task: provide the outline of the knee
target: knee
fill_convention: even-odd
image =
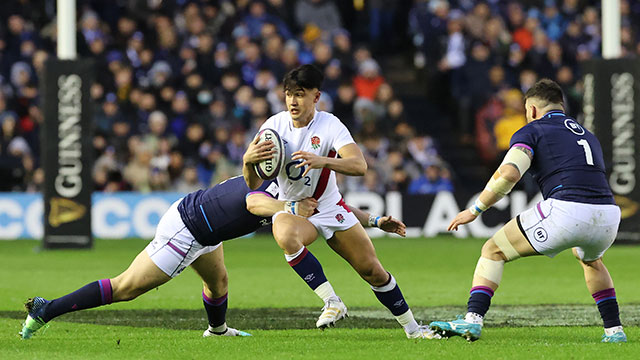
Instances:
[[[302,247],[302,243],[300,240],[300,234],[295,224],[290,221],[282,221],[274,224],[273,229],[273,234],[276,241],[281,248],[286,252],[290,254],[297,252]]]
[[[481,252],[481,256],[491,260],[498,261],[502,260],[503,261],[508,261],[507,257],[504,254],[500,249],[495,243],[493,239],[488,239],[485,243],[482,248]]]

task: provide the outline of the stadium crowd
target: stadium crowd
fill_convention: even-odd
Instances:
[[[541,76],[557,80],[565,89],[569,114],[580,115],[580,61],[600,56],[599,1],[564,0],[528,1],[416,0],[407,6],[407,1],[255,0],[222,0],[124,1],[115,6],[98,1],[78,0],[78,56],[95,59],[95,83],[91,89],[95,128],[93,177],[96,191],[193,191],[239,174],[244,150],[264,119],[284,109],[281,80],[285,72],[301,64],[312,63],[325,72],[324,90],[317,108],[336,114],[354,134],[370,165],[364,178],[339,178],[342,191],[398,191],[424,194],[453,189],[451,170],[438,151],[437,134],[425,134],[415,130],[425,114],[409,114],[380,65],[390,55],[380,43],[411,39],[415,46],[394,46],[412,54],[415,70],[427,73],[427,99],[452,115],[462,142],[475,142],[484,161],[489,163],[507,148],[510,135],[525,123],[521,94]],[[12,0],[3,5],[0,30],[0,191],[40,191],[44,178],[40,160],[39,130],[43,121],[39,79],[45,60],[55,54],[55,0]],[[640,1],[622,0],[623,18],[622,25],[623,57],[640,55],[639,31]],[[348,27],[354,12],[367,16]],[[411,35],[397,33],[401,27]]]

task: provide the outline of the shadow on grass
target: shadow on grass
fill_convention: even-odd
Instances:
[[[140,327],[147,327],[184,330],[201,330],[206,328],[206,315],[204,309],[150,309],[148,310],[118,310],[82,311],[65,314],[55,320],[63,322]],[[597,309],[594,305],[563,305],[537,305],[493,306],[488,314],[485,324],[492,327],[568,326],[602,326]],[[284,329],[313,329],[320,311],[316,308],[263,308],[259,309],[228,309],[227,318],[228,325],[241,329],[279,330]],[[350,317],[337,323],[339,328],[396,328],[398,324],[389,312],[380,306],[375,308],[349,308]],[[417,319],[427,324],[433,320],[446,320],[455,319],[455,315],[465,313],[465,308],[461,306],[446,306],[442,307],[417,307],[412,310]],[[621,316],[624,326],[640,326],[640,303],[621,306]],[[25,316],[24,311],[0,311],[0,318],[18,319],[23,320]]]

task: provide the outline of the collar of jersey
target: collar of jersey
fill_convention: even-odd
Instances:
[[[317,109],[314,109],[314,115],[312,119],[309,123],[309,124],[302,128],[297,128],[293,126],[293,119],[289,122],[290,130],[293,131],[293,129],[301,129],[305,128],[309,129],[311,126],[315,121],[318,115],[318,113]]]
[[[545,118],[551,118],[554,116],[561,116],[566,117],[566,116],[563,111],[559,110],[552,110],[548,112],[542,117]]]

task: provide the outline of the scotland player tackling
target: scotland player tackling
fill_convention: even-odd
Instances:
[[[294,270],[325,303],[323,310],[315,326],[324,328],[347,316],[347,309],[328,281],[319,262],[306,247],[321,234],[332,249],[344,258],[370,285],[379,301],[392,312],[409,338],[431,338],[434,334],[428,327],[417,324],[393,276],[384,269],[377,258],[373,244],[351,210],[346,206],[336,185],[335,172],[353,176],[363,176],[368,168],[363,155],[346,127],[333,114],[317,111],[315,106],[320,97],[320,89],[323,79],[322,73],[312,65],[304,65],[287,73],[284,78],[284,89],[287,110],[274,115],[263,124],[261,129],[275,129],[285,144],[285,160],[277,178],[280,188],[279,200],[296,201],[311,197],[319,202],[314,214],[307,218],[299,217],[291,208],[273,215],[273,234],[278,244],[284,251],[286,260]],[[255,189],[262,185],[262,181],[255,171],[254,164],[271,157],[273,144],[269,142],[258,143],[258,138],[245,150],[243,174],[250,188]],[[377,223],[377,218],[371,216],[369,224]]]
[[[110,304],[114,302],[129,301],[167,282],[181,273],[186,267],[191,266],[203,281],[202,297],[209,325],[202,336],[249,336],[247,333],[226,326],[226,313],[228,305],[228,280],[223,254],[222,242],[249,234],[261,227],[270,224],[272,214],[292,205],[275,199],[279,191],[276,183],[272,181],[265,182],[255,191],[249,190],[242,177],[237,176],[210,188],[196,191],[175,202],[161,218],[154,238],[145,250],[141,251],[126,270],[118,276],[95,281],[65,296],[49,301],[41,297],[35,297],[27,302],[26,307],[29,313],[21,332],[22,338],[27,339],[52,319],[66,313]],[[380,217],[376,225],[383,230],[403,235],[406,225],[388,216]],[[316,200],[309,198],[296,202],[293,206],[300,216],[311,216],[318,205]],[[353,209],[360,221],[366,224],[370,215],[364,211]]]
[[[570,247],[583,268],[586,284],[596,303],[604,324],[603,342],[627,342],[619,317],[619,311],[612,279],[601,258],[615,240],[620,220],[620,209],[616,206],[605,176],[605,169],[601,146],[596,137],[564,113],[563,94],[559,84],[543,78],[525,93],[525,105],[527,124],[514,134],[510,142],[511,146],[502,163],[472,207],[459,213],[449,226],[449,230],[456,230],[461,225],[470,223],[509,192],[528,169],[540,187],[544,200],[511,220],[484,244],[474,275],[468,303],[468,312],[463,319],[448,322],[438,321],[430,323],[431,328],[445,336],[460,335],[472,341],[480,337],[484,317],[489,308],[492,296],[500,284],[504,263],[528,256],[545,255],[552,257]]]

